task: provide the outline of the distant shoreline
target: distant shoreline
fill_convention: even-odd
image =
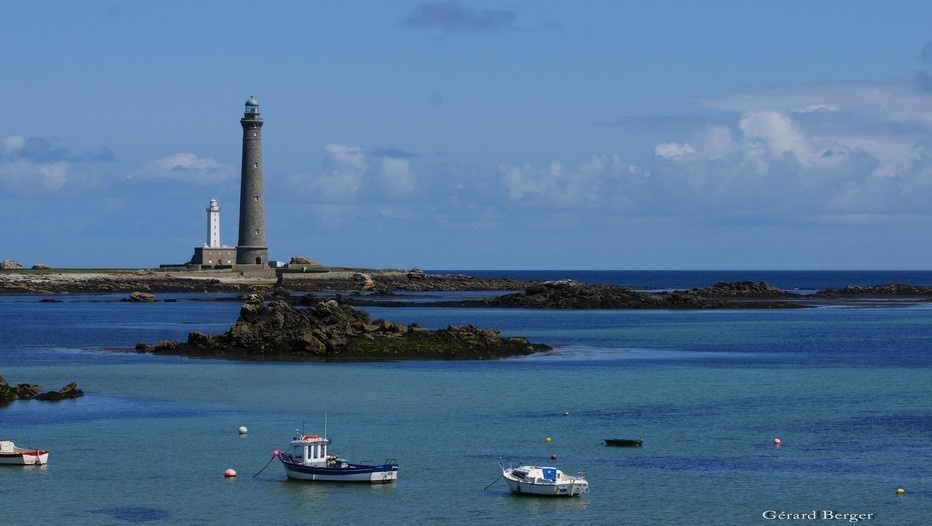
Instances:
[[[801,295],[774,287],[762,282],[741,282],[708,284],[694,284],[692,288],[671,291],[647,292],[634,287],[584,284],[565,279],[556,282],[526,281],[508,278],[475,277],[465,274],[431,274],[419,270],[336,268],[319,268],[311,270],[283,269],[256,275],[227,270],[200,271],[152,269],[32,269],[0,270],[0,295],[37,295],[141,293],[151,295],[162,293],[213,293],[277,295],[284,293],[326,293],[349,294],[344,302],[358,306],[407,306],[395,292],[487,291],[505,293],[505,301],[495,300],[436,303],[437,307],[586,308],[728,308],[747,309],[811,307],[829,304],[895,307],[932,301],[932,287],[891,283],[820,290],[812,294]],[[565,282],[574,285],[570,287],[555,287],[545,284]]]

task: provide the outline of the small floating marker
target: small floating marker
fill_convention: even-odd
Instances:
[[[225,470],[224,475],[227,478],[232,478],[236,477],[236,473],[234,469],[229,468]]]
[[[905,492],[906,491],[902,488],[898,488],[896,491],[897,494],[899,495],[903,495]]]
[[[552,441],[550,437],[546,437],[545,439],[545,443],[551,443],[551,441]]]
[[[280,451],[277,449],[275,450],[273,450],[272,455],[274,457],[278,457],[280,455]]]
[[[780,439],[779,438],[775,438],[773,441],[774,446],[775,446],[779,447],[782,443]]]
[[[247,434],[248,430],[245,426],[240,426],[238,429],[239,434]]]
[[[565,416],[569,416],[571,414],[567,411],[566,411],[562,414]]]
[[[551,455],[551,460],[556,460],[558,459],[557,455],[553,454],[555,455]]]

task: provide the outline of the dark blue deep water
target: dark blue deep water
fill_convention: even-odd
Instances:
[[[137,343],[185,339],[190,331],[223,332],[235,321],[241,304],[224,295],[160,294],[158,303],[130,304],[120,295],[62,295],[53,304],[35,296],[0,296],[0,374],[10,383],[39,383],[48,391],[76,380],[85,397],[57,403],[26,401],[0,407],[0,438],[52,451],[48,466],[0,469],[0,486],[9,505],[0,507],[0,524],[512,524],[824,524],[825,520],[768,520],[767,514],[851,514],[865,524],[924,524],[932,511],[929,465],[932,458],[932,302],[830,306],[809,309],[700,311],[535,311],[514,309],[370,308],[372,316],[434,328],[471,323],[553,346],[553,351],[534,356],[487,362],[408,362],[368,364],[246,363],[127,353]],[[932,284],[930,272],[566,272],[468,271],[485,277],[564,279],[661,289],[681,289],[747,279],[799,291],[888,283]],[[289,482],[271,456],[298,429],[322,433],[326,428],[335,452],[352,460],[398,458],[400,479],[392,486],[341,486]],[[557,466],[566,472],[586,471],[593,491],[577,500],[553,500],[515,497],[497,479],[499,460]],[[611,437],[644,439],[642,448],[608,448],[601,441]],[[230,467],[239,473],[232,480],[222,475]]]

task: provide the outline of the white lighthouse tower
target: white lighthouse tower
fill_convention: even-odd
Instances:
[[[208,220],[207,242],[204,246],[213,248],[221,246],[220,239],[220,209],[216,199],[211,199],[207,208]]]

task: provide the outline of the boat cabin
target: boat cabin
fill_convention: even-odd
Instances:
[[[302,435],[294,437],[291,443],[291,457],[294,462],[305,464],[326,464],[327,462],[336,460],[335,456],[328,456],[327,449],[330,441],[324,437],[317,435]]]

